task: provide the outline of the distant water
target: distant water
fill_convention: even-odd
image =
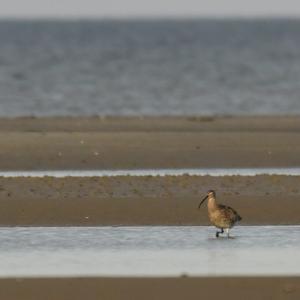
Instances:
[[[199,227],[103,227],[88,228],[83,227],[55,228],[0,228],[0,277],[33,276],[172,276],[189,275],[194,276],[271,275],[300,275],[300,258],[299,254],[300,240],[299,234],[300,226],[238,226],[232,230],[233,239],[221,238],[215,239],[215,228],[199,226]]]
[[[0,116],[39,115],[141,115],[220,114],[290,114],[300,113],[300,21],[268,20],[254,21],[225,21],[204,20],[200,21],[153,21],[37,22],[0,21]]]
[[[300,168],[234,168],[218,169],[211,168],[209,169],[150,169],[106,170],[53,170],[13,171],[0,171],[0,176],[7,177],[43,177],[47,176],[58,177],[58,178],[71,176],[72,177],[93,177],[97,176],[102,177],[127,176],[181,176],[185,175],[196,176],[246,176],[269,175],[277,175],[300,176]]]

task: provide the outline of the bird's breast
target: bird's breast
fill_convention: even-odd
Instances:
[[[212,224],[217,227],[220,228],[229,228],[233,226],[234,222],[229,218],[220,210],[215,210],[213,211],[209,211],[209,218]]]

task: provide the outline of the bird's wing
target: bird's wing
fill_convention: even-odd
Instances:
[[[232,208],[228,206],[223,205],[219,205],[219,206],[223,211],[225,215],[232,219],[234,219],[234,218],[238,221],[240,221],[242,219],[240,215]]]

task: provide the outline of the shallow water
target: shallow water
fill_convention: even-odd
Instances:
[[[300,240],[300,226],[265,226],[237,227],[232,230],[232,239],[223,238],[215,239],[215,229],[211,227],[197,226],[193,227],[94,227],[0,228],[0,277],[25,276],[177,276],[185,274],[193,276],[244,275],[300,275],[300,258],[299,254]]]
[[[46,176],[59,177],[66,177],[70,176],[75,177],[92,177],[96,176],[103,177],[126,176],[166,176],[170,175],[175,176],[190,175],[203,176],[207,175],[214,176],[231,176],[236,175],[245,176],[268,175],[283,175],[300,176],[300,168],[296,167],[294,168],[223,168],[189,169],[188,168],[178,169],[143,169],[121,170],[52,170],[12,171],[0,171],[0,176],[7,177],[42,177]]]

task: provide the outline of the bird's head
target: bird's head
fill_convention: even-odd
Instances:
[[[204,198],[203,198],[198,207],[199,210],[201,206],[204,202],[206,200],[210,197],[214,197],[213,198],[217,195],[216,194],[214,190],[209,190]]]

